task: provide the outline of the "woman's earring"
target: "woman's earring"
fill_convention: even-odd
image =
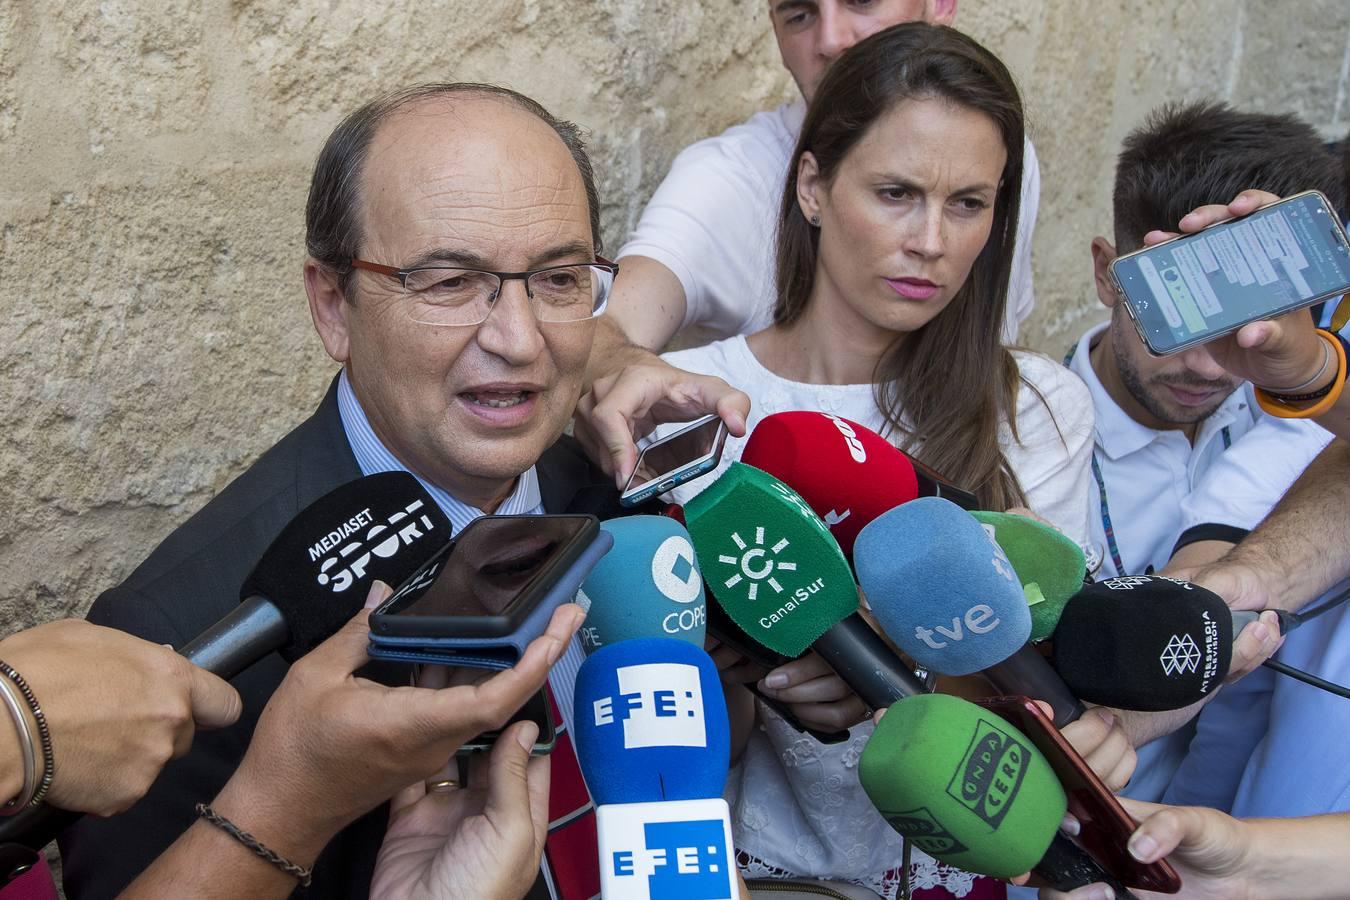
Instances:
[[[814,213],[809,220],[810,224],[815,227],[819,227],[821,223],[820,215]]]

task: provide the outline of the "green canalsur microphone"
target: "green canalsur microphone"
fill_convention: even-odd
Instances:
[[[798,494],[771,475],[742,463],[734,463],[714,483],[684,506],[684,516],[697,559],[712,594],[730,618],[752,639],[780,654],[795,658],[814,648],[867,705],[877,709],[923,692],[922,685],[891,648],[857,615],[858,589],[850,567],[824,522]]]

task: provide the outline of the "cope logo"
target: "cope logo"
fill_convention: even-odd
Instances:
[[[888,814],[886,818],[896,830],[926,853],[936,856],[964,852],[969,848],[954,837],[936,818],[927,808],[921,807],[913,810]]]
[[[675,663],[650,663],[619,668],[616,672],[619,690],[617,697],[601,697],[592,702],[596,728],[602,728],[622,723],[624,749],[656,747],[707,747],[707,737],[699,670],[695,665]]]
[[[998,725],[980,718],[967,750],[946,790],[948,794],[996,830],[1005,817],[1021,786],[1030,758],[1030,749]]]
[[[758,598],[760,585],[765,584],[776,594],[780,594],[785,590],[776,574],[780,572],[796,572],[798,563],[778,557],[791,546],[788,538],[782,537],[766,547],[766,530],[762,525],[756,528],[749,542],[738,532],[732,532],[731,539],[739,551],[738,555],[723,554],[718,556],[718,563],[732,567],[733,573],[723,583],[726,588],[733,589],[745,582],[747,599],[753,601]]]
[[[369,508],[340,524],[308,549],[310,562],[318,561],[337,546],[337,552],[321,562],[317,578],[319,585],[330,586],[333,593],[342,593],[365,576],[373,558],[387,559],[433,530],[432,522],[425,513],[418,515],[425,505],[419,499],[391,515],[386,522],[375,524],[362,534],[363,529],[374,521]]]
[[[647,897],[651,900],[730,900],[728,858],[724,822],[718,819],[646,823],[642,827],[643,846],[631,849],[616,850],[611,854],[612,870],[616,882],[625,886],[621,897]],[[627,880],[645,879],[647,887],[645,894],[638,885]]]

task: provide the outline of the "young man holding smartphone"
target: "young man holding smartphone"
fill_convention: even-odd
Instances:
[[[1204,344],[1167,357],[1151,356],[1126,312],[1108,268],[1117,255],[1143,246],[1145,233],[1160,227],[1171,228],[1195,207],[1227,200],[1245,188],[1256,187],[1286,195],[1315,187],[1339,204],[1343,194],[1337,164],[1314,130],[1291,117],[1243,113],[1218,103],[1163,107],[1127,137],[1118,163],[1114,193],[1115,243],[1099,236],[1091,242],[1096,291],[1111,320],[1086,332],[1069,355],[1068,365],[1090,386],[1096,414],[1092,537],[1102,557],[1097,579],[1207,563],[1217,558],[1257,524],[1331,437],[1311,422],[1268,417],[1257,403],[1253,387],[1217,365]],[[1159,800],[1187,747],[1189,727],[1139,748],[1139,767],[1126,795],[1145,800]],[[1216,801],[1233,788],[1215,773],[1211,781]]]

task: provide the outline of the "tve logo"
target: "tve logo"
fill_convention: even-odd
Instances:
[[[652,663],[619,668],[616,672],[619,689],[618,697],[603,697],[593,701],[594,720],[598,729],[622,721],[625,749],[680,746],[689,747],[707,747],[707,734],[698,668],[692,665],[677,663]]]
[[[601,806],[598,811],[598,826],[601,849],[602,896],[638,900],[732,900],[735,896],[729,824],[723,800],[710,799],[661,803],[618,804]]]

